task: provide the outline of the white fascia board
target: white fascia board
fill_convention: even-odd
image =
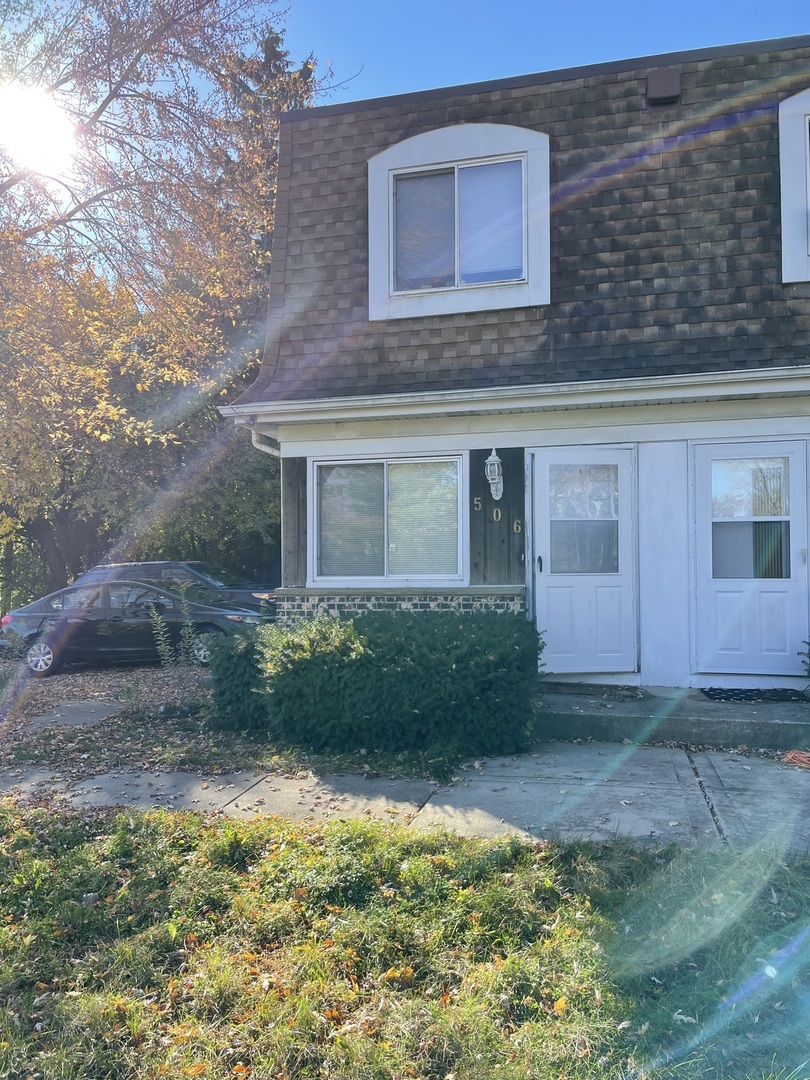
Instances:
[[[505,387],[288,401],[253,402],[245,405],[221,407],[218,411],[238,424],[259,425],[265,434],[282,439],[285,424],[330,423],[382,419],[490,415],[595,408],[605,408],[762,398],[800,396],[810,394],[810,364],[797,367],[767,368],[694,374]]]

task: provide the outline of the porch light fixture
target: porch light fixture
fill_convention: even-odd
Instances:
[[[485,476],[489,484],[492,498],[496,501],[501,500],[503,493],[503,471],[502,462],[494,448],[485,462]]]

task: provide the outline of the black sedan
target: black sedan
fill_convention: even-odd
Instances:
[[[192,660],[205,665],[211,660],[211,636],[232,633],[240,627],[257,625],[269,620],[255,611],[236,607],[203,604],[141,582],[117,581],[107,584],[77,585],[61,590],[6,614],[0,622],[0,645],[22,657],[33,676],[54,674],[64,663],[110,661],[152,661],[162,658],[158,638],[162,632],[172,650],[179,649],[184,626],[189,628],[188,638]]]
[[[176,592],[190,590],[188,594],[203,602],[224,603],[238,607],[254,608],[269,616],[275,612],[274,585],[252,583],[232,572],[200,561],[143,561],[101,564],[96,565],[77,578],[75,585],[117,580],[144,581],[161,588]]]

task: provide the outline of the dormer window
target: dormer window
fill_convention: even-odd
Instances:
[[[496,124],[471,124],[433,130],[395,145],[369,161],[369,318],[384,319],[540,305],[549,302],[548,136],[528,129]]]
[[[393,292],[519,281],[525,279],[524,159],[518,158],[493,162],[465,164],[442,170],[398,174],[393,177],[394,241]]]
[[[810,281],[810,88],[781,102],[779,109],[779,137],[782,238],[782,278],[784,283]]]

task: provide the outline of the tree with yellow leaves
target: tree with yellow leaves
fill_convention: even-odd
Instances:
[[[49,571],[47,584],[57,588],[97,555],[156,492],[171,487],[181,444],[211,399],[253,362],[260,344],[272,229],[278,116],[282,110],[307,105],[316,89],[311,58],[296,68],[283,50],[275,3],[227,0],[0,0],[0,90],[15,91],[24,114],[35,89],[67,119],[74,145],[59,172],[41,160],[33,166],[0,127],[0,542],[22,534],[37,545]],[[30,138],[33,149],[47,150],[48,136]]]

